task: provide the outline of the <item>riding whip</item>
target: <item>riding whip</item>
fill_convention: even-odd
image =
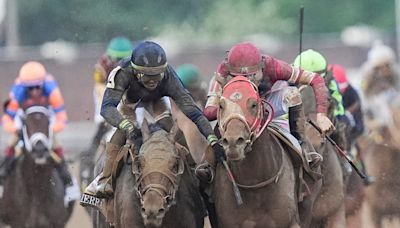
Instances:
[[[338,146],[334,140],[333,140],[328,136],[324,134],[323,133],[321,129],[311,120],[307,121],[322,135],[335,147],[337,152],[339,152],[339,155],[347,160],[347,161],[357,173],[362,179],[366,179],[366,175],[359,170],[355,165],[349,156]]]
[[[300,9],[300,17],[299,24],[300,22],[299,27],[299,65],[301,68],[301,61],[302,45],[302,37],[303,29],[304,13],[304,6],[301,6]]]
[[[239,206],[242,204],[243,204],[243,202],[240,191],[237,185],[233,175],[226,161],[227,160],[222,160],[222,163],[226,170],[229,178],[230,178],[231,181],[233,186],[233,189],[236,201]]]

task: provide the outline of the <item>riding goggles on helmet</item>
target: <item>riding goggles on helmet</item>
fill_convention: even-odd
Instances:
[[[164,64],[160,66],[152,67],[146,67],[137,65],[132,62],[131,61],[131,66],[138,72],[137,75],[138,78],[144,83],[148,82],[149,81],[160,81],[164,78],[166,67],[167,69],[167,63]]]

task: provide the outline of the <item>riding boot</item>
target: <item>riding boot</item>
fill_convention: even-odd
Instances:
[[[93,195],[99,198],[106,198],[112,195],[113,194],[113,190],[111,181],[111,177],[112,173],[113,163],[120,149],[120,146],[112,143],[107,143],[106,146],[106,159],[103,171],[100,175],[98,179],[98,183],[94,191],[96,192],[91,192],[90,188],[89,190],[90,184],[87,189],[86,187],[85,193],[90,194],[88,195]]]
[[[289,108],[289,122],[290,130],[293,135],[299,142],[301,146],[306,159],[309,162],[310,168],[314,169],[318,167],[321,163],[323,159],[322,155],[316,152],[311,143],[306,135],[305,130],[305,124],[306,120],[302,104],[300,104]]]
[[[61,162],[56,162],[55,168],[60,177],[63,184],[65,193],[64,196],[64,202],[65,206],[69,206],[67,205],[72,201],[79,199],[80,195],[80,190],[76,181],[71,174],[68,169],[67,163],[65,162],[63,154],[63,149],[60,147],[54,149],[54,152],[61,158]]]
[[[213,150],[209,146],[206,151],[202,160],[201,164],[197,166],[195,170],[195,174],[199,179],[202,182],[208,184],[213,182],[215,175],[216,159]]]
[[[195,174],[199,179],[201,181],[205,183],[212,183],[214,179],[215,173],[215,171],[213,167],[206,161],[205,162],[197,166],[195,170]]]
[[[8,146],[5,150],[5,156],[4,160],[0,163],[0,186],[2,186],[6,178],[9,174],[11,171],[15,160],[14,155],[15,151],[14,150],[14,146]]]

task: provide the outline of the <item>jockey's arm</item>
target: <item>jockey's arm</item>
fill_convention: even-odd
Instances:
[[[201,133],[208,139],[212,135],[214,135],[212,128],[208,121],[200,109],[195,103],[192,97],[187,90],[186,90],[173,69],[169,67],[167,73],[166,86],[163,87],[165,91],[163,91],[164,94],[172,98],[182,112],[194,123],[195,123]]]
[[[220,85],[216,80],[215,78],[215,74],[211,79],[209,86],[207,97],[207,101],[203,112],[206,118],[210,121],[216,120],[217,119],[217,115],[219,102],[219,98],[221,94],[222,89]]]
[[[327,132],[335,129],[332,123],[327,116],[329,104],[328,96],[329,97],[328,89],[325,84],[324,80],[319,74],[303,70],[297,67],[292,66],[285,62],[269,57],[266,58],[265,75],[269,75],[273,77],[274,81],[281,80],[285,80],[292,84],[301,85],[307,85],[311,86],[314,92],[316,101],[317,118],[317,122],[319,126],[323,132]]]
[[[49,98],[49,103],[53,110],[55,114],[55,122],[53,126],[53,131],[57,133],[61,131],[65,128],[68,118],[67,119],[67,114],[65,109],[64,100],[60,90],[58,87],[57,82],[53,81],[51,82],[45,86],[45,89],[49,89],[50,90],[48,100]]]
[[[2,119],[2,122],[4,130],[9,133],[14,133],[18,130],[17,129],[14,122],[14,118],[19,108],[19,104],[17,100],[14,98],[12,94],[10,94],[10,99],[8,103],[5,107],[4,112]]]
[[[120,123],[124,120],[124,118],[117,108],[119,103],[121,100],[126,89],[128,89],[130,81],[130,76],[121,71],[121,67],[118,66],[112,70],[109,76],[107,83],[107,87],[104,93],[100,114],[109,124],[115,127],[119,128]]]
[[[266,66],[267,70],[267,74],[272,75],[276,75],[276,80],[285,80],[292,84],[301,85],[307,85],[311,86],[314,92],[316,100],[316,109],[318,113],[322,113],[326,114],[328,110],[329,103],[328,98],[328,89],[325,84],[324,80],[319,74],[303,70],[297,67],[292,66],[285,62],[275,59],[271,58],[267,58]],[[274,66],[273,68],[268,66]],[[268,72],[272,70],[274,72]]]

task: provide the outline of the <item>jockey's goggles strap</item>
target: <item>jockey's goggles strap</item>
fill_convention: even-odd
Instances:
[[[230,74],[241,74],[245,75],[249,74],[254,73],[257,71],[262,69],[264,64],[263,60],[256,65],[243,67],[236,67],[230,66],[227,62],[225,65],[226,68]]]
[[[134,70],[145,75],[158,75],[165,72],[166,69],[168,64],[167,62],[164,64],[160,66],[152,67],[146,67],[137,65],[132,62],[131,61],[131,66],[132,66]]]
[[[210,144],[211,145],[215,144],[218,140],[217,136],[213,134],[212,134],[208,136],[207,139]]]

